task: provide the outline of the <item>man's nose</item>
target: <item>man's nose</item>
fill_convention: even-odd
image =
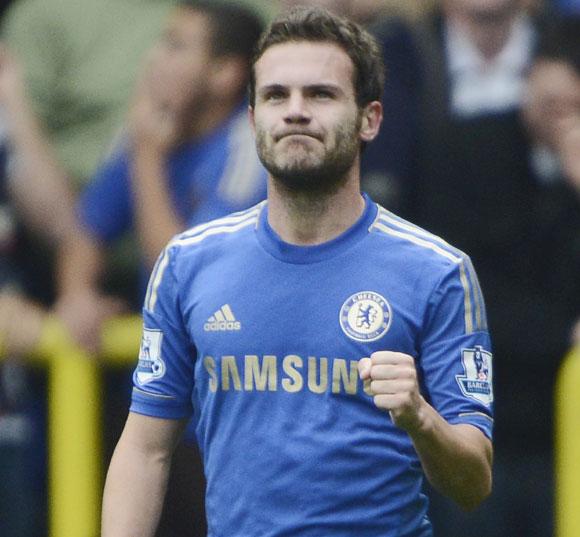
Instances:
[[[298,93],[295,93],[289,96],[286,113],[284,118],[286,123],[298,123],[303,124],[307,123],[312,119],[304,96]]]

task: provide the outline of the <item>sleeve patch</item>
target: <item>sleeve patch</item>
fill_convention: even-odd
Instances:
[[[140,348],[138,365],[135,373],[135,377],[138,384],[143,385],[163,377],[165,373],[166,369],[165,363],[161,356],[161,346],[163,337],[163,333],[159,330],[154,330],[145,328],[143,332]]]
[[[463,394],[482,403],[489,407],[493,401],[492,376],[492,354],[479,345],[474,348],[470,349],[462,349],[462,363],[465,375],[456,375],[456,380]]]

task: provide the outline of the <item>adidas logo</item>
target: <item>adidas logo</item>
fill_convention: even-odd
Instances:
[[[235,319],[235,317],[229,305],[230,304],[225,304],[210,317],[204,325],[204,331],[237,331],[241,329],[241,323]]]

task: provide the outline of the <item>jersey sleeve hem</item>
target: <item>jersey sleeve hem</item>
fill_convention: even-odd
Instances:
[[[493,418],[485,414],[477,412],[479,413],[467,413],[456,416],[447,420],[451,425],[462,424],[466,424],[471,425],[479,429],[489,440],[493,440]]]
[[[154,394],[150,395],[140,390],[133,389],[132,400],[129,410],[133,412],[153,417],[173,419],[180,419],[189,417],[192,412],[192,408],[190,404],[185,404],[167,397],[160,397]]]

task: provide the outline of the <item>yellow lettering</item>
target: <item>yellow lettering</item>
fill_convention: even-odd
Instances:
[[[303,387],[303,379],[301,373],[295,368],[302,368],[303,364],[303,361],[301,357],[296,355],[287,355],[283,361],[283,368],[284,372],[289,378],[282,379],[282,386],[286,392],[292,393],[300,391]]]
[[[364,391],[367,395],[372,396],[374,395],[371,389],[371,379],[369,378],[364,381],[363,386]]]
[[[225,392],[230,389],[230,376],[233,383],[234,389],[237,391],[241,391],[241,381],[235,358],[234,356],[222,356],[222,370],[221,368],[222,375],[222,388]]]
[[[318,362],[316,357],[308,357],[308,387],[311,392],[320,394],[326,392],[328,385],[328,362],[327,358],[320,358],[319,362],[320,364],[320,371],[318,375],[317,368]],[[318,382],[318,376],[320,377],[320,382]]]
[[[363,381],[363,389],[366,394],[370,396],[374,396],[373,395],[370,385],[371,385],[371,380],[370,378]],[[358,360],[356,363],[358,364]]]
[[[267,383],[269,391],[277,391],[277,369],[276,365],[277,358],[273,355],[264,355],[262,361],[262,367],[260,368],[258,356],[252,355],[246,355],[245,360],[244,387],[246,391],[253,391],[255,383],[256,391],[265,391]]]
[[[216,392],[218,385],[218,380],[217,375],[215,370],[216,366],[215,360],[210,356],[206,356],[203,361],[203,363],[210,377],[209,388],[211,392]]]
[[[349,394],[357,394],[358,372],[357,365],[359,361],[350,361],[350,372],[347,371],[347,362],[343,359],[338,358],[333,361],[333,370],[332,393],[340,393],[341,389],[341,382],[344,387],[344,391]]]

